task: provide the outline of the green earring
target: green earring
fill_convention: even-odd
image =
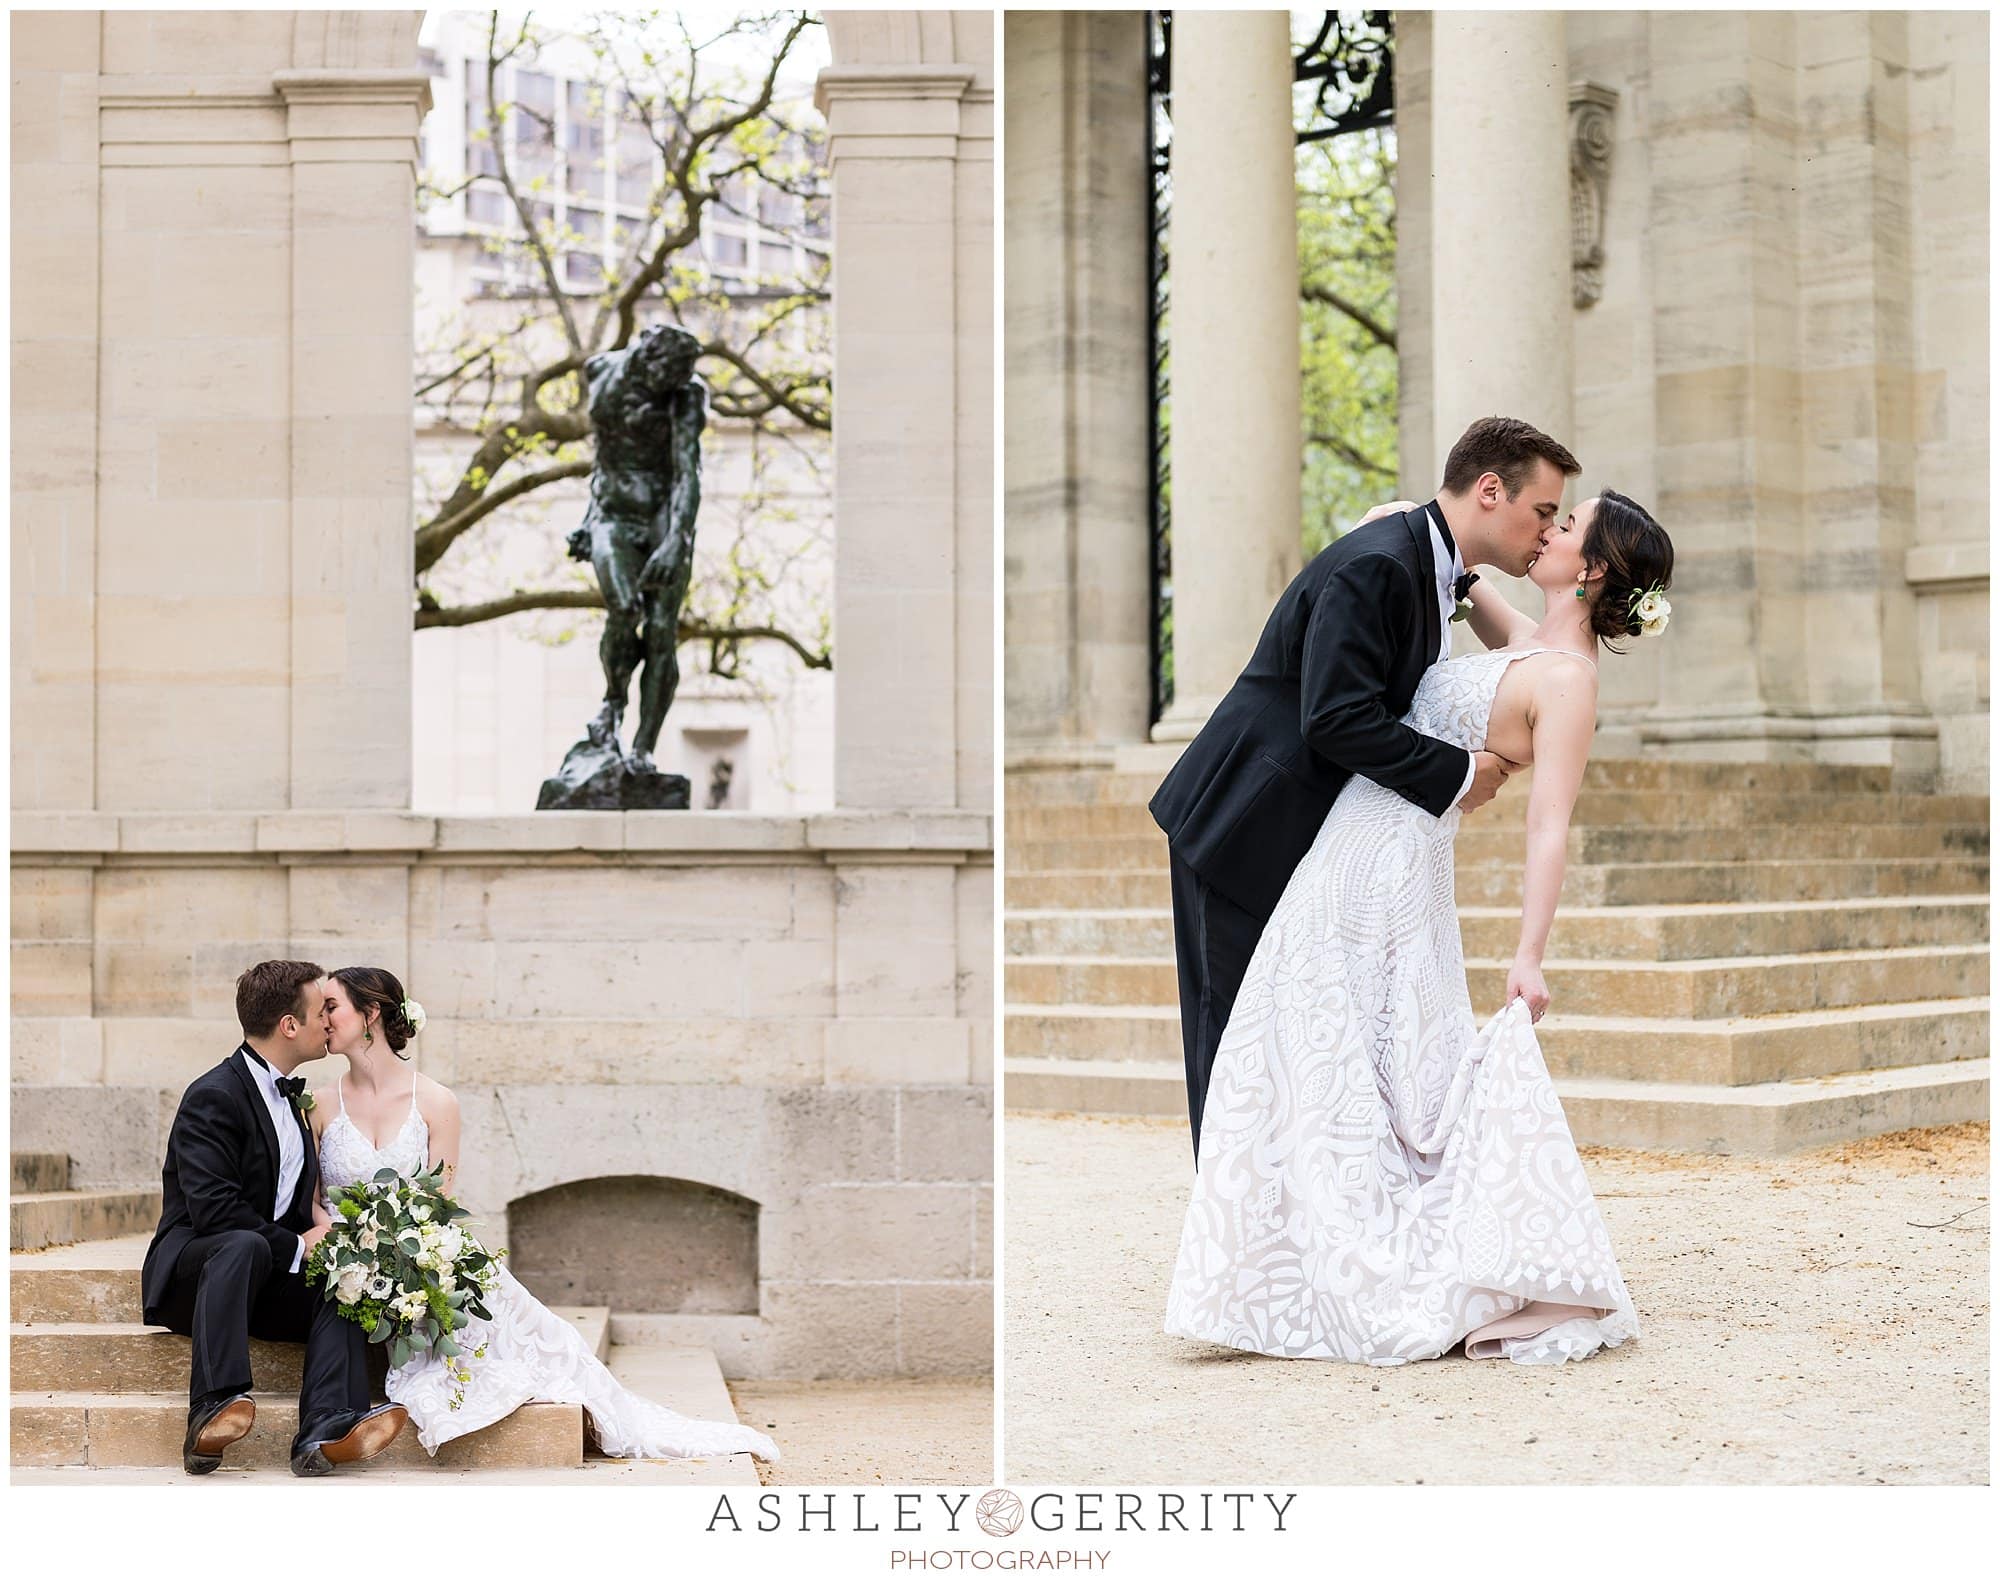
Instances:
[[[1575,592],[1576,598],[1580,600],[1585,599],[1586,595],[1584,585],[1580,580]]]

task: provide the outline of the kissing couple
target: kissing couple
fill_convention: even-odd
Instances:
[[[688,1418],[621,1387],[571,1323],[545,1308],[500,1265],[484,1301],[489,1314],[459,1334],[471,1378],[461,1384],[443,1354],[421,1350],[388,1371],[386,1404],[374,1404],[367,1377],[367,1334],[304,1275],[307,1256],[333,1226],[332,1195],[387,1168],[407,1177],[440,1168],[443,1190],[454,1192],[460,1145],[459,1107],[453,1092],[410,1066],[404,1051],[425,1020],[393,973],[369,966],[326,971],[312,962],[270,959],[243,972],[235,989],[242,1044],[186,1089],[170,1129],[162,1175],[162,1215],[142,1268],[143,1319],[192,1339],[189,1415],[182,1460],[189,1474],[210,1474],[256,1423],[250,1339],[305,1343],[305,1358],[290,1469],[311,1477],[382,1453],[411,1420],[426,1451],[491,1425],[531,1400],[580,1404],[603,1454],[626,1457],[683,1458],[746,1452],[775,1461],[779,1450],[765,1434],[747,1427]],[[306,1092],[299,1068],[332,1054],[346,1060],[331,1112]]]
[[[1567,834],[1595,733],[1599,647],[1666,630],[1674,552],[1667,534],[1639,504],[1609,489],[1563,512],[1565,482],[1582,468],[1562,444],[1523,421],[1496,416],[1474,422],[1453,446],[1433,502],[1387,504],[1316,556],[1282,594],[1243,672],[1157,791],[1150,810],[1168,837],[1185,1053],[1197,1165],[1164,1319],[1167,1333],[1271,1355],[1393,1366],[1451,1351],[1537,1365],[1583,1358],[1636,1333],[1634,1310],[1533,1029],[1551,1001],[1541,966],[1563,879]],[[1483,1026],[1472,1011],[1455,904],[1455,840],[1462,818],[1491,800],[1511,773],[1530,763],[1520,927],[1501,1007]],[[1539,618],[1516,610],[1468,565],[1525,576],[1543,599]],[[1463,618],[1487,650],[1451,657],[1449,625]]]

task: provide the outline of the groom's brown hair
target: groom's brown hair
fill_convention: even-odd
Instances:
[[[325,971],[315,963],[298,960],[265,960],[244,971],[237,980],[236,1005],[239,1023],[246,1038],[266,1038],[275,1032],[281,1020],[288,1014],[298,1016],[301,996],[304,986],[325,976]]]
[[[1579,475],[1581,467],[1568,448],[1520,419],[1492,416],[1473,421],[1452,448],[1445,465],[1440,490],[1456,494],[1467,492],[1481,475],[1491,471],[1499,476],[1510,501],[1516,497],[1531,475],[1537,461],[1545,460],[1565,476]]]

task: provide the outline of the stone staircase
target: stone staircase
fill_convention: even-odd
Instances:
[[[142,1323],[138,1275],[150,1233],[10,1256],[10,1457],[15,1473],[51,1468],[154,1469],[165,1478],[180,1479],[190,1342]],[[408,1428],[382,1456],[342,1471],[403,1476],[442,1472],[581,1468],[590,1458],[582,1407],[536,1402],[521,1407],[497,1424],[443,1446],[433,1460]],[[609,1308],[555,1308],[578,1326],[593,1351],[639,1392],[692,1415],[729,1418],[735,1416],[713,1354],[705,1348],[642,1352],[634,1371],[612,1354]],[[251,1354],[258,1414],[251,1435],[228,1451],[222,1473],[288,1472],[290,1439],[295,1430],[303,1344],[252,1341]],[[704,1480],[756,1482],[750,1457],[719,1459]]]
[[[1579,1141],[1645,1148],[1770,1154],[1892,1130],[1986,1117],[1989,953],[1987,799],[1892,792],[1887,769],[1848,765],[1594,761],[1571,827],[1566,885],[1543,969],[1554,1000],[1539,1037]],[[1009,1108],[1184,1116],[1186,1107],[1165,846],[1144,805],[1173,756],[1143,748],[1108,769],[1015,767],[1006,779],[1005,1088]],[[1456,889],[1474,1010],[1482,1019],[1499,1008],[1518,929],[1527,782],[1519,778],[1463,824]]]
[[[151,1230],[159,1218],[161,1200],[159,1189],[71,1189],[70,1158],[65,1153],[17,1152],[11,1153],[10,1220],[10,1251],[34,1250]]]

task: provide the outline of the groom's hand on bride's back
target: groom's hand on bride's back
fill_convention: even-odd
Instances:
[[[330,1229],[330,1222],[316,1224],[302,1234],[300,1238],[304,1254],[309,1255],[317,1245],[327,1234]]]
[[[1490,751],[1481,750],[1473,752],[1475,772],[1472,782],[1459,802],[1461,813],[1468,813],[1479,808],[1491,800],[1510,774],[1520,769],[1520,764]]]

